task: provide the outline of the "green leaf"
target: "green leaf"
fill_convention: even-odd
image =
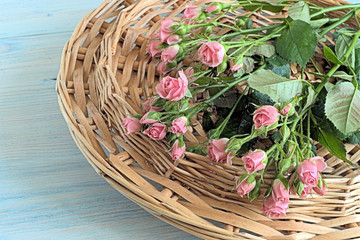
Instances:
[[[288,11],[288,15],[294,20],[301,20],[308,23],[310,22],[310,13],[308,4],[302,1],[300,1],[291,7]]]
[[[345,147],[341,140],[337,138],[337,137],[335,134],[329,133],[325,131],[320,128],[317,129],[319,130],[318,139],[319,143],[327,149],[330,153],[339,158],[347,162],[349,161],[346,158],[346,152]]]
[[[278,101],[283,102],[289,101],[297,94],[301,93],[302,89],[302,84],[300,79],[289,79],[278,75],[269,70],[262,69],[262,70],[256,72],[250,75],[248,82],[249,86],[254,89],[260,92],[269,96],[273,101],[278,102]]]
[[[291,61],[299,64],[304,68],[306,64],[315,52],[317,45],[317,38],[315,33],[311,26],[307,23],[303,21],[299,20],[295,20],[290,22],[288,27],[282,33],[280,37],[276,40],[275,45],[277,51],[279,55]]]
[[[187,97],[192,98],[192,95],[189,89],[188,89],[185,95]]]
[[[267,2],[269,2],[272,0],[262,0],[258,1],[242,0],[237,2],[242,3],[261,3],[261,1],[263,2],[262,6],[262,10],[265,10],[270,11],[276,13],[282,11],[282,9],[285,7],[281,6],[275,6],[274,3],[276,1],[272,1],[273,3],[271,4]],[[243,7],[245,8],[244,9],[251,11],[257,10],[259,6],[257,5],[247,5]]]
[[[303,109],[305,110],[306,109],[313,103],[316,97],[315,92],[311,86],[309,86],[308,89],[308,94],[307,98],[306,103]]]
[[[329,22],[329,18],[320,18],[322,19],[315,20],[311,20],[310,23],[311,27],[315,29],[319,28],[325,24]]]
[[[286,60],[282,58],[278,55],[273,55],[273,56],[267,59],[267,60],[269,63],[266,69],[268,69],[280,76],[289,78],[290,76],[290,65]]]
[[[346,134],[357,131],[360,127],[360,91],[354,87],[352,83],[348,82],[341,82],[333,88],[330,91],[327,95],[325,105],[325,114],[342,133]]]
[[[335,72],[332,76],[332,77],[336,77],[342,79],[347,80],[351,82],[353,80],[353,76],[346,73],[347,72],[342,71],[339,71]]]
[[[273,45],[269,44],[262,44],[264,45],[259,45],[256,50],[256,54],[265,56],[266,57],[270,57],[274,55],[275,53],[275,47]]]
[[[214,82],[214,79],[210,77],[201,77],[197,79],[193,82],[198,84],[200,85],[204,85]]]
[[[355,49],[353,49],[351,53],[348,58],[349,59],[343,59],[343,58],[345,55],[351,44],[353,38],[352,36],[348,36],[344,34],[340,34],[335,46],[335,51],[338,58],[339,59],[344,62],[349,64],[350,67],[355,68]]]
[[[244,57],[243,60],[243,65],[242,69],[246,72],[244,73],[249,73],[253,71],[255,62],[254,63],[254,59],[250,57]]]
[[[347,137],[346,142],[354,144],[360,145],[360,130],[357,131],[357,132],[349,134],[348,139]]]
[[[278,5],[282,3],[283,2],[285,1],[283,0],[258,0],[258,2],[264,2],[268,3],[272,5]]]
[[[337,58],[335,54],[329,47],[325,46],[324,49],[324,54],[327,59],[333,63],[343,65],[343,63]]]
[[[360,48],[356,48],[358,49],[355,49],[355,62],[354,71],[356,75],[356,78],[360,86]]]
[[[250,202],[251,202],[256,199],[260,196],[261,191],[260,186],[261,188],[261,181],[257,181],[255,186],[253,190],[249,193],[249,198]]]

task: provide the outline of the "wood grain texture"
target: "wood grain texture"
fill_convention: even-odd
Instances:
[[[42,0],[38,1],[16,1],[1,0],[0,5],[0,207],[0,239],[153,239],[197,239],[192,236],[157,219],[123,196],[115,190],[99,176],[95,172],[80,152],[69,134],[67,127],[59,111],[55,89],[55,80],[59,68],[61,51],[76,25],[86,14],[100,4],[101,0],[59,1]]]

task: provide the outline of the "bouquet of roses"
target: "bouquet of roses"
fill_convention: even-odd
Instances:
[[[171,19],[164,19],[158,32],[150,37],[147,49],[152,58],[160,58],[157,69],[161,77],[156,89],[157,94],[144,101],[145,114],[130,116],[124,119],[123,124],[127,134],[141,132],[154,140],[168,140],[172,157],[175,161],[183,157],[186,150],[207,156],[216,164],[232,164],[233,157],[240,156],[247,174],[234,177],[236,190],[241,197],[247,195],[251,201],[261,196],[260,186],[265,173],[270,172],[273,176],[272,183],[264,194],[263,212],[270,217],[280,217],[286,214],[290,194],[305,198],[314,191],[321,195],[325,194],[327,185],[320,173],[327,167],[323,157],[317,156],[314,141],[318,141],[331,153],[346,162],[352,164],[346,157],[344,142],[360,144],[360,93],[359,89],[360,75],[360,30],[339,27],[353,17],[358,24],[357,16],[360,11],[360,4],[338,6],[325,9],[310,3],[278,0],[241,0],[230,3],[212,3],[206,6],[188,5],[179,21],[175,22]],[[208,140],[196,146],[186,146],[186,133],[194,117],[200,119],[204,130],[208,132]],[[284,7],[288,8],[286,18],[277,19],[276,23],[261,28],[252,21],[253,14],[265,14],[269,11],[280,12]],[[340,9],[350,9],[345,16],[330,19],[325,13]],[[233,23],[225,23],[221,20],[224,15],[233,17]],[[268,139],[266,146],[259,149],[257,142]],[[220,29],[227,29],[226,34],[215,35]],[[196,57],[197,61],[191,61],[189,56]],[[203,93],[204,98],[198,98],[199,93]]]

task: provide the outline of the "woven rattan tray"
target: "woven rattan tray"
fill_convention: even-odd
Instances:
[[[160,23],[164,16],[175,18],[186,7],[186,2],[181,0],[168,1],[150,0],[114,0],[106,1],[86,16],[78,25],[63,51],[61,66],[57,81],[57,89],[60,108],[76,143],[93,168],[117,190],[155,216],[185,231],[205,239],[346,239],[360,237],[360,170],[354,170],[340,160],[333,156],[324,148],[318,145],[318,155],[325,156],[328,166],[324,175],[328,185],[328,191],[325,196],[314,196],[304,200],[292,196],[287,216],[279,220],[269,219],[261,213],[261,202],[255,201],[250,203],[247,198],[241,198],[233,191],[234,173],[240,174],[241,161],[234,159],[234,167],[224,166],[217,167],[207,164],[210,160],[206,157],[187,152],[184,159],[172,161],[165,142],[153,141],[141,134],[125,135],[120,123],[129,114],[143,114],[142,101],[154,93],[159,77],[156,71],[157,59],[151,59],[146,52],[147,39],[160,27]],[[193,127],[185,136],[192,145],[201,142],[207,137],[196,116],[191,119]],[[360,160],[360,146],[347,144],[348,160],[357,164]],[[261,26],[272,24],[279,15],[270,14],[267,18],[261,15],[253,19],[254,24]],[[322,7],[347,3],[340,0],[312,0]],[[194,2],[195,6],[212,2],[208,0]],[[218,34],[225,34],[229,29],[218,29]],[[225,16],[221,21],[226,23],[232,21]],[[191,59],[187,59],[184,64],[191,64]],[[337,16],[341,16],[344,12],[336,12]]]

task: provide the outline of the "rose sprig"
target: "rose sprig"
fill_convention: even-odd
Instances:
[[[124,119],[122,124],[126,134],[141,132],[154,140],[167,140],[173,161],[181,159],[186,151],[192,151],[208,156],[212,163],[232,165],[234,157],[241,157],[246,173],[240,176],[234,176],[236,190],[241,197],[248,196],[251,202],[263,195],[264,199],[263,210],[268,217],[285,217],[291,194],[304,199],[313,192],[324,195],[328,186],[320,173],[326,169],[324,158],[316,155],[313,140],[319,141],[334,155],[351,164],[346,158],[345,149],[342,142],[348,139],[360,143],[360,122],[355,117],[343,122],[332,112],[335,108],[341,115],[344,108],[348,110],[348,117],[360,115],[360,93],[358,89],[360,76],[360,62],[351,59],[360,59],[360,31],[349,29],[339,30],[332,34],[329,32],[353,17],[358,22],[357,15],[360,11],[360,4],[322,8],[312,4],[300,1],[293,5],[285,1],[275,6],[268,1],[253,3],[245,1],[230,3],[214,3],[201,7],[189,5],[185,10],[181,21],[175,22],[170,19],[164,19],[161,23],[160,30],[150,37],[147,49],[152,58],[161,58],[157,68],[161,80],[156,87],[156,95],[152,96],[144,101],[145,114],[130,116]],[[261,10],[280,11],[285,6],[290,7],[288,13],[289,17],[279,23],[254,29],[251,16]],[[186,136],[193,117],[203,112],[203,126],[208,132],[209,140],[191,148],[186,147]],[[315,63],[315,51],[319,41],[324,45],[324,55],[329,64],[329,71],[320,70]],[[235,18],[232,27],[221,22],[222,17],[235,13],[239,9],[250,11],[247,15]],[[325,13],[341,9],[351,9],[343,17],[329,20]],[[264,176],[268,173],[273,174],[273,181],[264,194],[261,190]],[[254,148],[254,142],[266,138],[272,139],[272,145],[262,149]],[[290,63],[299,65],[300,79],[290,78]],[[306,72],[322,79],[320,84],[309,83],[303,79]],[[215,28],[225,27],[230,30],[226,35],[215,36]],[[194,95],[206,91],[210,97],[196,102]],[[196,52],[198,59],[188,67],[188,58]],[[337,42],[334,47],[322,36],[326,34]],[[308,71],[307,66],[312,64],[316,71]],[[329,83],[330,79],[336,77],[338,84]],[[214,119],[209,117],[208,109],[214,115]],[[338,96],[340,91],[345,91],[346,95]],[[238,128],[229,134],[235,124]],[[331,101],[336,101],[339,106],[335,106]]]

